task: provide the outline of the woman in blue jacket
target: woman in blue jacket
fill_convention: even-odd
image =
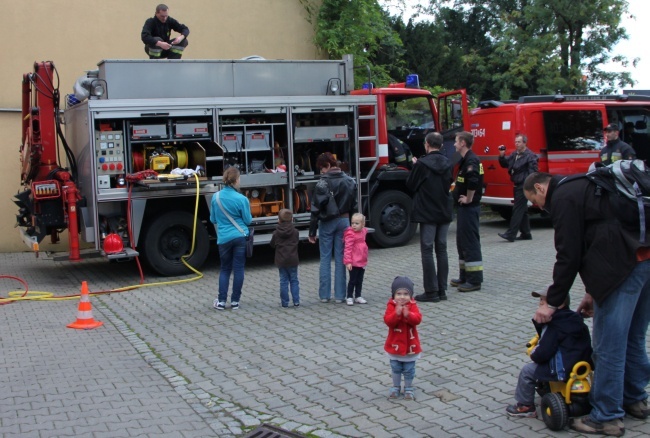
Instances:
[[[240,180],[240,171],[234,167],[230,167],[224,171],[223,180],[225,188],[214,194],[212,198],[210,219],[217,229],[217,243],[219,251],[221,267],[219,278],[218,297],[214,300],[213,307],[218,310],[225,310],[231,273],[234,273],[233,284],[233,289],[230,302],[232,310],[238,310],[244,279],[244,270],[246,259],[246,249],[248,232],[248,227],[252,221],[249,200],[239,192]]]

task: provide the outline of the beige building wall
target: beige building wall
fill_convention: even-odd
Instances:
[[[34,61],[52,60],[57,68],[60,77],[61,107],[64,107],[63,96],[71,92],[74,81],[88,70],[94,70],[101,59],[147,59],[140,37],[143,22],[153,15],[159,0],[0,0],[0,7],[3,17],[3,41],[0,65],[0,164],[0,229],[5,230],[0,236],[0,252],[27,251],[15,227],[17,208],[11,199],[20,190],[21,98],[22,75],[33,71]],[[190,28],[189,45],[185,51],[183,59],[237,59],[252,55],[258,55],[268,59],[316,59],[322,57],[313,43],[313,27],[307,20],[307,13],[300,0],[168,0],[170,15]],[[47,237],[42,243],[41,248],[67,250],[67,245],[49,246]]]

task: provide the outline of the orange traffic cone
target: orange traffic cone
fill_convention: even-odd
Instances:
[[[88,289],[86,280],[82,284],[80,301],[78,307],[78,313],[76,321],[66,326],[69,328],[90,330],[103,325],[103,322],[97,321],[94,320],[92,314],[92,307],[90,302]]]

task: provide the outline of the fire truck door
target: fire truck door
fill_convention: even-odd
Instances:
[[[460,157],[454,155],[455,150],[453,146],[455,140],[455,136],[458,132],[470,130],[468,98],[465,88],[444,93],[437,96],[438,116],[437,124],[438,130],[443,136],[444,140],[443,147],[443,152],[455,163]]]

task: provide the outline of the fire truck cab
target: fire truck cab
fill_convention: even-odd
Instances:
[[[277,224],[279,209],[291,208],[302,239],[307,237],[310,214],[310,195],[320,176],[314,162],[322,152],[334,153],[344,170],[357,180],[359,209],[368,217],[368,226],[374,228],[373,239],[381,246],[401,246],[412,238],[417,226],[410,222],[411,196],[404,184],[409,169],[390,164],[387,135],[391,132],[412,147],[414,154],[422,154],[425,134],[440,129],[436,101],[429,91],[402,85],[354,91],[352,57],[337,61],[217,60],[105,60],[75,84],[75,94],[67,96],[65,110],[60,118],[54,66],[51,62],[36,63],[34,72],[23,76],[23,143],[21,153],[23,191],[16,196],[17,220],[23,240],[35,251],[46,235],[56,244],[59,232],[69,229],[69,253],[61,258],[80,260],[82,246],[113,261],[141,256],[154,271],[164,276],[190,273],[182,259],[197,268],[203,264],[216,231],[209,221],[210,199],[221,188],[223,171],[233,165],[241,171],[241,190],[250,200],[256,244],[268,243]],[[59,166],[61,147],[65,153],[65,168]]]
[[[508,220],[512,211],[513,197],[512,184],[506,169],[500,167],[498,160],[498,146],[505,144],[508,156],[514,149],[514,139],[516,134],[525,134],[528,138],[527,147],[539,156],[539,171],[565,175],[586,172],[593,162],[600,161],[599,152],[605,144],[603,128],[612,122],[620,126],[620,138],[634,148],[639,159],[650,159],[650,96],[604,95],[555,95],[550,96],[524,96],[515,101],[482,101],[470,114],[471,131],[475,138],[473,149],[482,161],[485,172],[483,203],[490,205],[492,209]]]

